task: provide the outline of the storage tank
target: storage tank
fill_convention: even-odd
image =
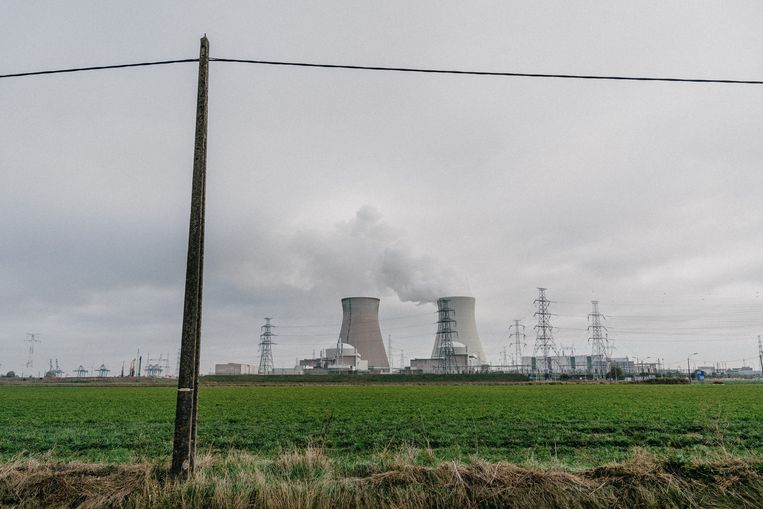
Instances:
[[[452,328],[456,333],[452,339],[466,346],[470,355],[476,355],[480,364],[487,364],[487,359],[484,353],[476,327],[475,312],[475,298],[466,296],[452,296],[439,298],[437,302],[438,311],[442,310],[446,301],[449,307],[453,312],[449,314],[451,319],[455,320],[455,324],[452,324]],[[440,337],[436,334],[434,346],[432,353],[432,358],[440,356]]]
[[[384,346],[379,323],[378,314],[380,299],[368,297],[349,297],[342,299],[343,317],[340,333],[341,341],[354,346],[362,359],[367,360],[370,368],[389,368],[388,358]]]

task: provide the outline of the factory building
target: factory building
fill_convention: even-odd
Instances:
[[[547,357],[525,356],[522,357],[520,371],[528,373],[542,373],[547,372],[561,374],[578,374],[582,375],[593,374],[605,375],[608,370],[611,363],[601,355],[578,355],[576,356],[551,356]]]
[[[451,361],[453,368],[452,373],[469,373],[476,372],[480,367],[479,358],[474,354],[469,353],[467,346],[458,341],[452,341],[454,354]],[[433,356],[432,358],[416,359],[412,359],[408,371],[415,373],[431,374],[436,373],[443,373],[444,369],[444,358],[441,356]]]
[[[475,314],[475,298],[466,296],[452,296],[439,298],[437,302],[438,310],[442,310],[443,306],[447,304],[452,311],[451,317],[455,322],[452,327],[454,332],[454,340],[464,345],[470,354],[476,356],[478,365],[487,364],[487,358],[482,347],[481,341],[477,332]],[[432,358],[440,357],[441,346],[440,335],[436,336],[432,352]]]
[[[380,302],[379,298],[363,297],[349,297],[342,299],[343,316],[339,338],[340,342],[353,347],[363,360],[367,361],[369,370],[385,371],[389,369],[389,363],[380,328],[378,315]]]
[[[249,364],[231,363],[224,364],[215,364],[214,375],[242,375],[257,374],[257,367]]]
[[[334,372],[366,372],[369,370],[368,361],[362,358],[360,354],[352,345],[345,343],[340,343],[334,348],[328,348],[321,353],[321,356],[315,359],[304,359],[300,361],[300,366],[304,373],[320,374]]]

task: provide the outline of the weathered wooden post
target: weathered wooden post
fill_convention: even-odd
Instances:
[[[205,193],[207,141],[208,85],[209,42],[205,35],[201,40],[200,48],[195,143],[186,278],[176,413],[175,429],[171,472],[173,476],[186,480],[192,473],[194,465],[197,412],[200,344],[202,317],[202,296],[204,240]]]

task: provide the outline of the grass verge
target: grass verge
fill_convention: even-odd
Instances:
[[[686,507],[735,508],[758,508],[763,494],[763,460],[756,458],[741,459],[728,456],[709,461],[666,459],[636,449],[630,461],[577,471],[562,468],[521,466],[501,462],[491,463],[478,460],[434,464],[431,451],[415,449],[379,453],[372,461],[350,463],[328,458],[319,448],[309,448],[268,459],[239,452],[200,458],[194,479],[181,484],[171,479],[164,464],[109,465],[53,462],[42,460],[16,460],[0,465],[0,507],[135,508],[348,508],[363,507],[386,508],[471,508],[481,507],[534,508],[682,508]]]

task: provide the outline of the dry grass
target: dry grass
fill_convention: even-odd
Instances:
[[[760,508],[763,491],[763,461],[756,459],[740,459],[728,456],[704,462],[660,459],[638,450],[629,462],[575,472],[558,468],[522,467],[506,463],[490,463],[474,460],[466,464],[446,463],[427,465],[428,452],[415,449],[381,453],[373,462],[350,465],[329,460],[318,447],[288,453],[272,460],[237,452],[224,456],[208,456],[200,458],[194,480],[179,484],[168,477],[165,465],[108,465],[66,464],[35,460],[13,461],[0,466],[0,507],[100,508],[105,507],[144,508],[292,508],[333,509],[361,507],[388,508],[474,508],[478,507],[539,508],[686,508]]]

